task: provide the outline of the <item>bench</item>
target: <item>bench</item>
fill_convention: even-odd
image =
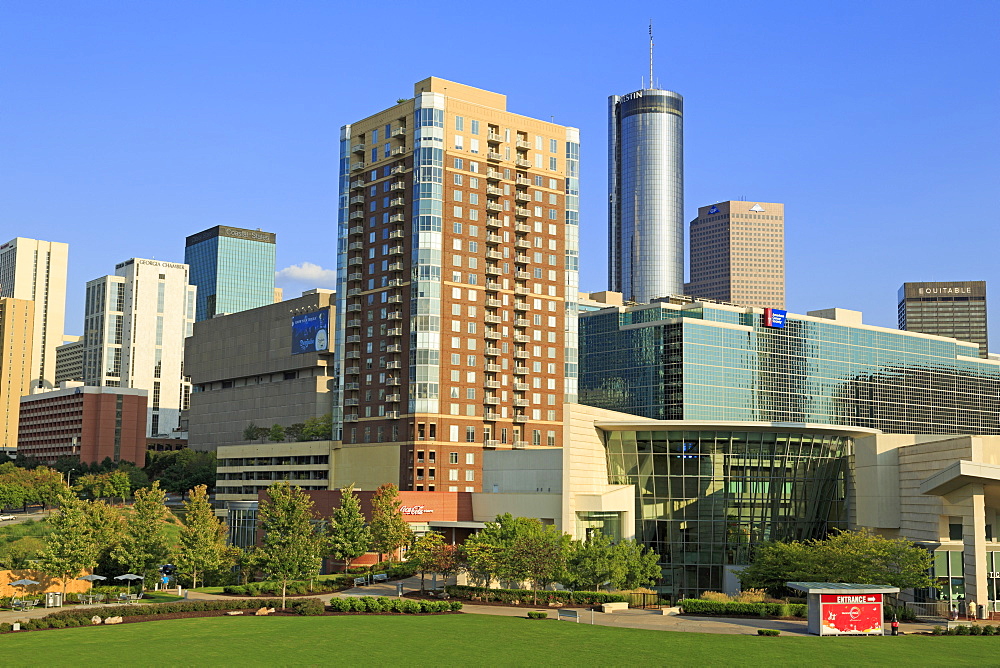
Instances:
[[[561,609],[557,609],[557,620],[560,620],[564,618],[568,620],[572,619],[579,623],[580,619],[580,612],[577,610]]]
[[[363,577],[359,578],[354,578],[354,585],[355,587],[359,587],[364,586],[368,584],[367,579]]]
[[[373,583],[382,582],[388,581],[388,576],[384,573],[373,574],[372,579]]]
[[[605,613],[611,613],[623,611],[628,609],[628,602],[609,602],[601,604],[602,612]]]

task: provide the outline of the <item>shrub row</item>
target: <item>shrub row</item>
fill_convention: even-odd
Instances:
[[[1000,636],[1000,626],[986,625],[981,626],[977,625],[961,625],[949,628],[945,628],[940,626],[935,626],[932,630],[932,635],[984,636]]]
[[[506,603],[525,602],[532,602],[536,593],[531,590],[497,589],[457,585],[449,585],[444,588],[450,597],[465,600],[470,600],[475,597]],[[570,591],[554,591],[538,590],[537,595],[538,604],[555,603],[553,602],[587,605],[593,605],[611,602],[628,602],[629,598],[626,595],[602,592]]]
[[[756,633],[760,636],[780,636],[780,630],[772,629],[758,629]]]
[[[252,582],[246,585],[231,585],[223,587],[223,593],[233,595],[258,596],[280,596],[282,589],[281,583],[272,581]],[[329,583],[324,583],[319,586],[314,585],[313,590],[309,589],[309,583],[304,581],[292,581],[288,583],[286,593],[290,596],[306,595],[327,587]]]
[[[684,599],[679,602],[685,613],[724,616],[730,615],[770,617],[807,617],[808,606],[801,604],[763,603],[750,603],[705,601],[697,599]]]
[[[545,619],[548,617],[548,613],[543,611],[531,611],[526,614],[529,619]]]
[[[908,608],[905,606],[900,606],[884,605],[884,621],[892,621],[894,615],[900,622],[912,622],[916,621],[916,613],[912,608]]]
[[[381,597],[344,597],[342,598],[333,598],[330,602],[329,609],[336,612],[362,612],[373,613],[390,612],[414,614],[456,611],[461,610],[463,605],[460,601],[442,601]]]

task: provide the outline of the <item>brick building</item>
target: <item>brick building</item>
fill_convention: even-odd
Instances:
[[[65,387],[53,391],[22,397],[20,403],[18,454],[51,462],[62,456],[78,456],[82,463],[102,462],[106,457],[116,461],[130,461],[141,467],[145,464],[146,442],[146,415],[147,391],[138,389],[73,385],[64,382]]]

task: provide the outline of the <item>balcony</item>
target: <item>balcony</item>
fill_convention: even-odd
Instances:
[[[498,324],[502,322],[502,317],[498,315],[488,314],[485,317],[485,322],[492,324]]]
[[[360,375],[360,366],[349,366],[351,367],[346,367],[345,372],[346,375]]]
[[[364,211],[354,211],[349,216],[349,220],[353,220],[364,219],[365,215]]]
[[[484,333],[484,338],[492,340],[498,340],[502,338],[502,334],[500,332],[492,331],[488,331]]]
[[[390,255],[399,255],[403,253],[403,246],[396,246],[389,248],[388,253]]]
[[[400,353],[402,350],[402,346],[399,344],[391,344],[386,347],[386,352],[391,353]]]
[[[503,160],[503,156],[501,153],[494,151],[487,151],[487,159],[493,161],[499,161]]]
[[[520,233],[529,233],[532,231],[532,227],[530,225],[523,223],[515,223],[515,232]]]
[[[405,182],[401,181],[396,181],[391,184],[389,188],[390,191],[397,191],[405,189]]]
[[[360,335],[351,335],[346,337],[346,342],[350,344],[351,343],[360,343],[361,339]]]
[[[515,415],[514,418],[514,422],[519,423],[524,423],[528,422],[528,416],[526,415]]]
[[[391,312],[387,314],[387,319],[392,320],[401,320],[402,318],[402,314],[399,310],[395,312]]]
[[[402,303],[403,299],[400,295],[391,295],[386,299],[386,303],[394,304],[397,303]]]
[[[503,174],[498,170],[492,168],[488,168],[486,175],[487,179],[492,180],[500,180],[503,178]]]
[[[525,343],[530,342],[531,338],[529,335],[523,334],[515,334],[513,338],[515,342],[521,343]]]
[[[498,373],[502,371],[501,365],[489,363],[484,366],[486,372]]]
[[[500,219],[496,217],[488,217],[486,220],[486,226],[489,228],[498,228],[502,227],[502,223]]]
[[[515,271],[515,278],[522,280],[527,280],[531,278],[530,272],[526,271]]]
[[[401,328],[391,328],[387,330],[387,335],[396,337],[398,336],[402,336],[403,332]]]
[[[397,213],[389,216],[389,223],[401,223],[405,221],[405,215],[401,213]]]
[[[492,211],[501,211],[504,209],[500,203],[496,202],[489,201],[486,205],[486,209]]]
[[[500,381],[494,380],[487,380],[484,382],[484,386],[489,389],[500,389],[501,385]]]
[[[387,419],[399,419],[400,415],[400,411],[387,411],[384,417]]]
[[[495,421],[500,419],[500,414],[493,412],[485,412],[484,416],[484,420],[489,421]]]
[[[405,198],[401,197],[393,198],[389,203],[391,207],[403,207],[405,204]]]
[[[515,327],[528,327],[530,324],[529,320],[525,318],[519,318],[514,321]]]
[[[503,304],[502,300],[498,299],[489,298],[485,300],[485,306],[493,308],[500,308]]]
[[[494,449],[500,445],[499,440],[493,439],[484,440],[483,448]]]
[[[363,274],[359,272],[348,274],[347,281],[359,281],[363,280]]]
[[[526,407],[530,405],[529,400],[521,398],[513,399],[513,405],[517,407]]]
[[[400,386],[401,382],[399,378],[391,377],[386,380],[385,384],[388,386]]]
[[[354,413],[356,414],[345,414],[344,417],[344,422],[356,422],[360,419],[359,418],[358,414]]]
[[[352,205],[356,205],[360,204],[363,205],[365,201],[365,197],[362,195],[357,195],[350,198],[349,203]]]
[[[528,391],[530,388],[529,384],[520,382],[515,382],[513,386],[515,391]]]
[[[529,179],[519,174],[516,178],[516,185],[530,186],[533,182]]]
[[[512,449],[526,449],[528,445],[528,441],[519,440],[512,442]]]
[[[531,242],[525,239],[517,239],[514,244],[516,248],[523,249],[529,249],[532,247]]]
[[[402,362],[398,361],[391,361],[386,364],[386,369],[395,370],[402,368]]]
[[[362,161],[352,163],[351,168],[352,171],[356,171],[364,169],[366,165],[366,163]]]
[[[488,266],[484,272],[488,275],[498,276],[502,274],[502,270],[498,267]]]
[[[519,191],[515,194],[515,200],[523,202],[530,202],[532,198],[527,192]]]
[[[348,398],[344,400],[344,405],[347,406],[358,406],[359,404],[359,399],[355,398]]]
[[[359,235],[364,233],[364,227],[361,225],[357,225],[349,228],[349,235]]]
[[[518,350],[514,352],[514,357],[518,359],[529,359],[531,354],[527,351],[522,350]]]
[[[486,285],[486,290],[491,291],[498,291],[502,289],[501,284],[496,282],[488,282]]]
[[[397,394],[390,394],[385,397],[385,401],[389,403],[396,403],[400,402],[400,394],[396,393]]]
[[[487,140],[494,142],[503,142],[503,136],[499,133],[490,131],[487,135]]]
[[[523,295],[525,296],[530,294],[530,289],[526,287],[520,286],[515,286],[514,291],[515,295]]]
[[[349,351],[345,353],[345,358],[350,359],[360,359],[361,355],[360,351]]]
[[[519,157],[515,161],[515,166],[526,169],[531,167],[531,162],[526,159]]]
[[[388,236],[389,239],[400,239],[404,237],[404,232],[401,230],[395,230],[390,232]]]
[[[364,153],[365,149],[365,144],[361,143],[357,143],[359,144],[354,144],[352,147],[352,152],[357,153]]]
[[[388,271],[402,271],[403,267],[401,262],[393,262],[388,265]]]
[[[350,183],[350,188],[353,190],[362,188],[366,185],[363,179],[356,179]]]
[[[362,310],[362,306],[359,304],[351,304],[347,306],[347,311],[350,312],[358,312]]]
[[[395,175],[400,174],[408,170],[406,167],[401,165],[397,165],[390,169],[390,175]]]
[[[514,212],[516,216],[523,217],[528,217],[532,215],[530,210],[526,208],[520,207],[515,207]]]
[[[531,149],[531,143],[524,137],[518,137],[515,143],[515,146],[520,149]]]
[[[529,371],[527,366],[516,366],[513,371],[514,375],[527,375]]]
[[[352,288],[347,291],[347,297],[353,297],[358,295],[362,292],[362,288]]]
[[[501,400],[497,397],[487,397],[485,398],[484,399],[484,403],[488,405],[499,405]]]
[[[501,353],[501,349],[494,347],[487,347],[484,352],[488,356],[499,356]]]
[[[525,302],[514,302],[514,309],[516,310],[525,311],[529,310],[529,305]]]
[[[393,149],[389,152],[391,156],[399,156],[404,154],[408,151],[405,146],[401,146]]]
[[[358,391],[360,388],[360,384],[356,382],[349,382],[344,385],[345,391]]]
[[[359,266],[363,264],[363,260],[360,256],[358,257],[353,257],[348,260],[348,266]]]
[[[405,127],[399,127],[391,131],[390,137],[394,137],[393,138],[405,136],[407,131]]]
[[[351,242],[348,246],[348,251],[364,250],[364,243],[360,241]]]
[[[358,318],[354,318],[356,319],[351,319],[346,322],[346,328],[360,328],[362,325],[362,321]]]
[[[487,243],[502,243],[502,236],[495,234],[486,234],[486,239]]]
[[[531,261],[529,256],[524,254],[520,254],[515,257],[515,262],[522,264],[527,264]]]

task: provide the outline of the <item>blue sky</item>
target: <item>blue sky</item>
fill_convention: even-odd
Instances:
[[[0,10],[0,237],[26,236],[71,243],[67,332],[81,333],[84,284],[130,256],[182,260],[184,236],[221,223],[278,232],[278,268],[309,263],[317,269],[283,272],[280,283],[293,295],[335,267],[338,127],[412,96],[412,83],[433,75],[508,94],[508,109],[582,129],[582,290],[606,288],[606,96],[634,91],[648,71],[647,21],[654,19],[658,84],[685,95],[686,205],[689,220],[701,204],[740,198],[786,203],[788,309],[797,312],[834,306],[864,310],[867,323],[895,327],[895,290],[906,280],[990,280],[995,347],[1000,341],[997,198],[1000,193],[1000,1],[835,2],[497,3],[172,2],[8,1]]]

